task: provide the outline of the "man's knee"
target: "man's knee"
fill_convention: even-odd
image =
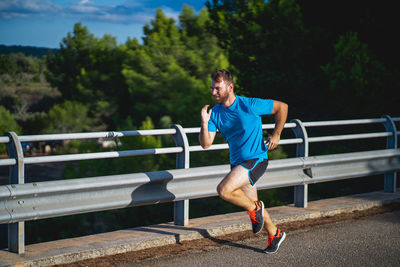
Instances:
[[[227,184],[221,183],[217,186],[217,191],[219,196],[223,199],[224,199],[228,198],[232,191],[230,190],[228,186],[225,185]]]

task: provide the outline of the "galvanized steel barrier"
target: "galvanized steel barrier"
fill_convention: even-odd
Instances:
[[[230,170],[229,165],[189,168],[189,160],[190,152],[203,151],[202,146],[190,146],[186,134],[198,134],[201,128],[183,128],[179,125],[174,125],[168,129],[129,131],[19,136],[12,132],[0,138],[0,143],[6,143],[9,159],[0,159],[0,166],[10,166],[10,184],[0,186],[0,224],[8,224],[9,251],[20,253],[24,253],[24,221],[113,209],[174,201],[174,222],[179,225],[187,225],[189,216],[189,199],[213,196],[217,195],[216,188],[219,182]],[[280,145],[296,144],[296,158],[271,160],[267,171],[256,185],[261,189],[294,186],[294,205],[300,207],[307,207],[308,184],[380,174],[385,174],[384,188],[386,192],[396,192],[396,172],[400,170],[400,149],[396,148],[399,133],[396,129],[396,122],[400,122],[400,118],[393,118],[386,115],[381,118],[371,119],[307,122],[293,120],[285,125],[285,129],[292,129],[296,138],[281,140]],[[24,165],[40,163],[161,154],[176,153],[176,169],[150,172],[31,183],[24,184]],[[173,135],[177,147],[62,155],[33,157],[24,157],[21,142],[26,142],[75,139],[110,138],[142,135]],[[319,156],[309,156],[309,143],[370,138],[387,138],[386,149]],[[385,132],[309,137],[306,128],[330,126],[353,125],[359,124],[384,124]],[[208,150],[228,149],[228,144],[214,144]],[[265,124],[262,129],[274,129],[274,124]]]

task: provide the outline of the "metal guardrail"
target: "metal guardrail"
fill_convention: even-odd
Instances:
[[[0,223],[12,223],[24,220],[33,220],[97,211],[152,204],[213,196],[217,195],[216,187],[221,180],[230,170],[229,165],[218,165],[220,166],[203,167],[118,175],[103,176],[99,177],[23,184],[19,185],[7,185],[0,188],[0,202],[4,203],[5,208],[0,210]],[[258,189],[265,189],[281,187],[302,185],[383,173],[400,170],[400,149],[387,149],[374,151],[317,156],[313,157],[272,160],[268,170],[257,183]]]
[[[174,202],[174,219],[176,224],[188,225],[189,199],[218,195],[215,187],[229,171],[229,165],[189,168],[189,152],[204,151],[200,146],[190,146],[186,135],[200,133],[200,128],[184,128],[174,124],[171,129],[113,132],[82,133],[43,135],[32,135],[18,136],[12,132],[0,138],[0,143],[6,143],[10,159],[0,159],[0,166],[10,166],[10,185],[0,186],[0,223],[9,223],[9,251],[24,253],[24,221],[133,206],[145,205],[163,202]],[[280,145],[296,144],[296,158],[277,160],[271,160],[267,171],[257,184],[259,189],[294,186],[294,202],[297,207],[307,207],[308,184],[379,174],[385,173],[385,192],[396,192],[396,171],[400,171],[400,149],[397,149],[397,137],[400,133],[396,129],[395,122],[400,122],[400,118],[384,117],[377,119],[307,122],[295,120],[285,124],[285,128],[294,131],[295,138],[281,140]],[[97,177],[24,184],[24,165],[51,162],[161,154],[177,153],[176,169],[163,171]],[[141,135],[173,135],[177,147],[91,153],[23,158],[21,142],[32,141],[101,138],[108,138]],[[386,149],[362,152],[339,154],[309,157],[309,144],[315,142],[377,138],[387,138]],[[372,124],[375,123],[384,124],[386,132],[309,137],[305,127],[316,127],[363,124]],[[206,150],[228,149],[228,144],[216,144]],[[274,129],[274,124],[265,124],[262,129]]]

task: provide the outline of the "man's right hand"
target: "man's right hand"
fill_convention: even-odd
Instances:
[[[211,146],[215,137],[216,132],[209,132],[208,129],[208,123],[210,119],[212,111],[212,109],[208,110],[209,106],[210,105],[205,105],[201,110],[201,127],[200,131],[199,136],[200,145],[205,149]]]
[[[211,113],[212,113],[212,109],[208,110],[209,105],[205,105],[201,110],[201,121],[202,125],[205,124],[207,124],[210,119]]]

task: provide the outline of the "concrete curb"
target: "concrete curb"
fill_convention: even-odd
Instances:
[[[234,213],[194,219],[190,220],[190,225],[186,227],[177,226],[172,223],[168,223],[135,228],[100,234],[36,244],[26,246],[26,254],[19,255],[5,251],[0,251],[0,266],[48,266],[59,264],[71,263],[82,260],[140,250],[148,248],[158,247],[176,243],[204,238],[221,236],[244,231],[251,230],[251,226],[248,216],[245,212]],[[348,213],[359,210],[363,210],[394,203],[400,203],[400,192],[392,193],[379,192],[375,192],[309,202],[308,207],[304,209],[294,207],[293,205],[269,208],[268,211],[276,224],[313,219],[330,216],[342,213]]]

